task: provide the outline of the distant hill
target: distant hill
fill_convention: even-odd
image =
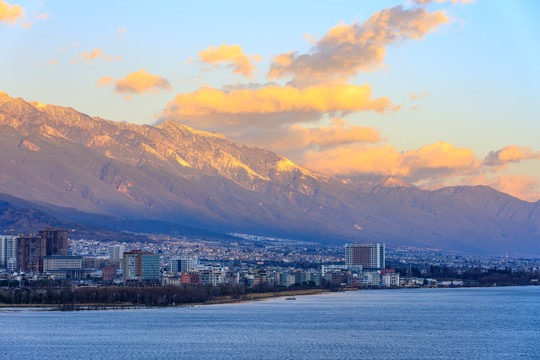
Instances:
[[[389,179],[373,184],[342,180],[306,169],[277,154],[261,148],[237,144],[220,135],[196,130],[173,121],[154,126],[115,122],[88,116],[70,108],[25,101],[0,92],[0,192],[38,204],[62,219],[125,229],[143,228],[152,231],[200,231],[216,234],[232,232],[249,233],[338,244],[355,241],[381,241],[393,246],[406,245],[480,254],[523,256],[540,256],[540,221],[538,204],[520,200],[487,187],[462,187],[428,191],[412,187],[398,179]]]

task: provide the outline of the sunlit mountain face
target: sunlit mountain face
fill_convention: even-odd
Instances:
[[[238,144],[219,134],[200,131],[171,120],[155,126],[114,122],[86,115],[71,108],[30,102],[0,93],[0,192],[39,205],[42,211],[59,207],[72,209],[88,215],[86,220],[91,223],[93,214],[124,220],[159,221],[221,232],[240,232],[310,240],[325,243],[378,240],[394,246],[403,245],[451,250],[481,254],[495,254],[540,255],[540,204],[523,201],[485,186],[467,187],[449,187],[434,191],[423,190],[394,177],[372,182],[338,178],[299,166],[284,157],[263,148]]]

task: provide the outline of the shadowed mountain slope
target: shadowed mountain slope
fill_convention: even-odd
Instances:
[[[85,115],[70,108],[29,102],[0,93],[0,191],[51,209],[55,207],[76,209],[81,215],[78,221],[91,222],[103,217],[127,224],[143,220],[186,226],[217,232],[241,232],[335,243],[358,241],[383,241],[392,246],[407,245],[484,254],[540,255],[539,213],[538,204],[522,201],[490,188],[476,187],[447,188],[436,191],[427,191],[411,187],[397,179],[391,179],[372,185],[344,182],[331,176],[308,170],[270,151],[261,148],[237,144],[220,135],[196,130],[173,121],[154,126],[119,123]],[[70,216],[66,209],[61,216]]]

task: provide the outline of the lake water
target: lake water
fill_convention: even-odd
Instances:
[[[68,312],[26,311],[0,311],[0,359],[279,359],[540,359],[540,287],[506,287],[498,288],[369,290],[313,296],[298,296],[296,301],[287,301],[282,298],[250,303],[159,309]]]

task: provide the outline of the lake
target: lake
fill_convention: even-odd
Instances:
[[[256,302],[176,308],[69,312],[23,310],[0,312],[0,355],[4,359],[217,359],[540,359],[540,287],[502,287],[494,288],[368,290],[310,296],[299,296],[293,301],[277,298]]]

